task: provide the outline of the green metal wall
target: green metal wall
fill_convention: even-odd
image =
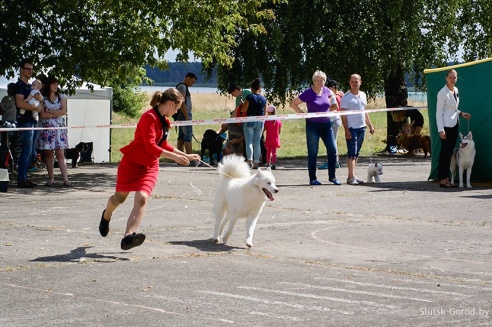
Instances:
[[[440,140],[436,122],[436,112],[437,94],[446,82],[445,77],[448,70],[455,69],[458,74],[458,80],[456,86],[459,90],[460,101],[459,110],[470,113],[472,117],[469,121],[460,117],[460,127],[459,129],[462,134],[467,134],[469,130],[473,133],[473,137],[476,147],[476,155],[471,178],[472,181],[492,181],[492,146],[492,58],[483,60],[435,69],[428,69],[423,72],[426,74],[428,88],[427,93],[429,124],[432,147],[432,158],[431,171],[429,176],[429,180],[436,180],[438,177],[438,165],[440,149]]]

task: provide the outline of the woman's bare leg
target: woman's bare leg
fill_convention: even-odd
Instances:
[[[54,179],[54,151],[52,150],[45,150],[45,160],[48,176],[48,184],[50,185],[53,183]]]
[[[59,149],[55,150],[55,155],[57,159],[58,163],[62,176],[65,185],[69,185],[68,175],[67,170],[66,161],[64,155],[64,150],[62,149]]]
[[[108,200],[106,208],[103,214],[104,219],[109,221],[111,218],[113,212],[120,204],[124,203],[129,194],[129,192],[115,192]]]
[[[136,231],[142,220],[146,203],[149,195],[146,192],[138,191],[135,194],[134,205],[127,222],[126,230],[124,236],[130,235]]]

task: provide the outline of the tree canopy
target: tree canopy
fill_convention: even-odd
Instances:
[[[406,100],[405,75],[410,73],[417,87],[425,87],[425,80],[422,75],[424,69],[436,66],[444,66],[449,61],[456,61],[461,57],[466,61],[484,58],[492,54],[492,19],[490,15],[492,4],[490,0],[363,0],[356,1],[336,0],[329,1],[312,0],[291,0],[277,4],[266,3],[261,7],[274,11],[274,18],[263,22],[266,34],[255,35],[246,30],[238,30],[237,43],[229,50],[229,55],[236,58],[231,67],[219,64],[218,74],[219,88],[225,90],[228,83],[234,82],[246,85],[257,76],[261,76],[270,101],[282,102],[310,84],[312,75],[316,69],[321,69],[331,78],[338,80],[346,91],[350,74],[357,73],[362,76],[364,90],[373,96],[384,92],[390,105],[397,105]],[[255,16],[247,19],[255,22]]]
[[[57,75],[71,90],[87,81],[105,85],[124,85],[128,83],[140,84],[145,78],[144,64],[166,68],[164,56],[170,49],[179,50],[177,61],[187,61],[189,52],[200,58],[204,64],[215,62],[227,68],[234,60],[228,50],[236,44],[235,35],[242,29],[254,34],[262,30],[261,24],[248,22],[245,13],[255,13],[251,17],[258,21],[262,18],[271,17],[270,11],[260,7],[264,1],[244,0],[194,0],[88,0],[50,1],[42,0],[35,3],[25,0],[5,0],[0,3],[0,14],[2,26],[0,30],[0,73],[10,77],[14,76],[19,63],[24,58],[30,58],[35,64],[38,73],[42,72]]]

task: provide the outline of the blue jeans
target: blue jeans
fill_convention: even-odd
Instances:
[[[359,155],[364,139],[365,133],[366,128],[364,127],[362,128],[349,128],[352,138],[349,140],[346,139],[347,148],[348,152],[347,157],[349,159],[356,159]]]
[[[316,164],[319,147],[319,139],[321,138],[327,150],[328,168],[329,180],[336,179],[335,171],[335,167],[337,159],[336,157],[337,151],[332,127],[330,122],[313,122],[308,119],[306,121],[306,135],[308,155],[308,169],[310,182],[317,180],[316,171]]]
[[[33,130],[33,135],[32,150],[31,154],[30,163],[34,163],[37,162],[37,150],[36,150],[39,131],[40,130],[35,130],[34,132]],[[39,126],[34,126],[37,127]]]
[[[30,163],[32,152],[33,146],[34,130],[27,130],[25,131],[21,131],[20,133],[21,151],[18,164],[18,174],[17,178],[18,182],[22,182],[27,180],[27,173]],[[16,127],[23,128],[34,128],[34,123],[30,123],[19,123]]]
[[[261,137],[263,130],[264,126],[264,122],[260,121],[256,122],[251,122],[243,123],[243,127],[245,142],[247,160],[251,160],[256,163],[260,163],[261,151]]]

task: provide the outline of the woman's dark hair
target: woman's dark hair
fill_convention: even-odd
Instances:
[[[453,74],[453,72],[457,74],[457,71],[455,69],[451,69],[447,71],[446,76],[447,78],[452,72]]]
[[[260,83],[260,79],[258,78],[256,78],[256,80],[255,78],[251,84],[251,89],[255,91],[259,90],[261,87]]]
[[[8,96],[15,96],[16,84],[14,83],[9,83],[7,86],[7,92]]]
[[[160,94],[160,99],[158,102],[159,104],[163,104],[169,101],[172,101],[178,104],[179,103],[183,103],[184,99],[183,95],[175,88],[170,88]],[[157,96],[159,95],[155,94],[153,95]]]
[[[159,103],[161,99],[162,95],[162,92],[160,91],[156,91],[152,96],[151,100],[150,101],[150,106],[153,107]]]
[[[337,89],[338,91],[339,85],[338,87],[338,82],[335,80],[330,80],[327,82],[327,86],[328,88],[333,87]]]
[[[43,85],[42,93],[44,97],[48,97],[50,96],[51,88],[50,89],[51,84],[58,83],[59,81],[56,77],[52,76],[49,76],[46,80],[44,87]],[[59,96],[60,92],[60,91],[59,87],[55,93],[56,96]]]

